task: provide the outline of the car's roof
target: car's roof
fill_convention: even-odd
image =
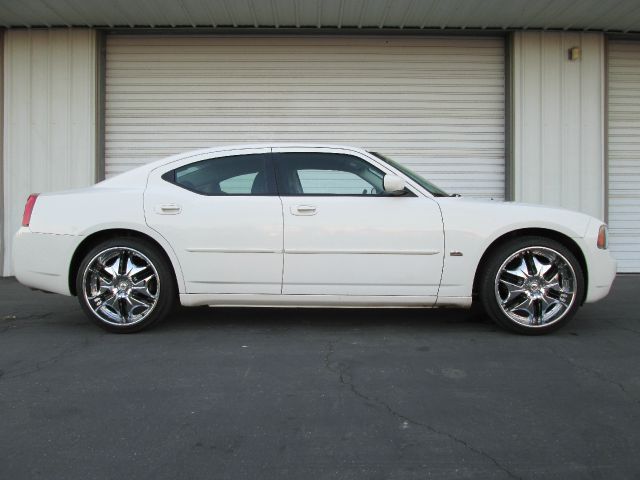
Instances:
[[[344,150],[366,154],[366,149],[350,146],[315,143],[260,143],[258,144],[240,144],[220,146],[214,146],[206,148],[179,153],[150,162],[106,180],[97,185],[102,186],[119,186],[140,184],[145,182],[147,176],[150,171],[156,168],[173,162],[211,153],[218,153],[228,151],[279,148],[285,148],[316,149],[320,150],[329,149]]]
[[[188,158],[213,153],[217,153],[229,151],[248,150],[262,149],[283,148],[321,150],[331,149],[353,151],[351,152],[368,153],[365,149],[351,146],[313,143],[262,143],[258,144],[240,144],[220,146],[216,146],[175,154],[144,165],[150,169],[155,168],[159,166],[179,160],[188,159]]]
[[[365,152],[365,149],[352,146],[331,144],[315,143],[267,143],[245,144],[239,144],[220,146],[214,146],[202,149],[182,153],[175,156],[187,157],[210,152],[215,152],[245,149],[279,148],[327,149],[338,149]]]

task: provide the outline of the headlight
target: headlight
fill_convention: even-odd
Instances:
[[[600,226],[598,235],[597,240],[597,247],[600,249],[607,249],[608,247],[608,229],[607,225],[602,225]]]

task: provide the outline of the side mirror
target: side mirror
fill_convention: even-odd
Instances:
[[[395,175],[388,174],[383,177],[383,185],[385,193],[396,195],[400,195],[404,193],[405,183],[404,179],[400,177]]]

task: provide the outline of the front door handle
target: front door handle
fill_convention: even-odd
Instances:
[[[298,205],[296,206],[292,206],[290,210],[293,215],[315,215],[317,212],[317,207],[316,207],[312,205]]]
[[[181,208],[179,205],[175,204],[163,204],[156,206],[156,213],[166,215],[173,215],[178,214],[181,212]]]

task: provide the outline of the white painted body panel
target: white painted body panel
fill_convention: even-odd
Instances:
[[[187,293],[280,293],[282,274],[282,244],[283,240],[281,203],[278,197],[219,197],[199,196],[181,188],[167,183],[163,194],[151,187],[145,197],[146,216],[149,225],[166,239],[173,247],[183,268]],[[182,212],[176,215],[164,215],[157,212],[156,206],[167,201],[180,205]]]
[[[16,277],[20,282],[27,274],[30,278],[39,277],[41,270],[37,265],[51,263],[50,255],[55,254],[59,259],[55,263],[56,267],[55,272],[47,271],[46,279],[42,278],[35,283],[29,280],[22,281],[25,285],[58,293],[70,294],[68,285],[69,269],[74,252],[85,238],[102,231],[116,229],[127,229],[149,236],[161,246],[170,260],[175,271],[179,292],[185,292],[181,267],[172,247],[165,239],[146,224],[143,209],[143,194],[148,173],[133,171],[123,177],[122,187],[119,182],[106,181],[87,188],[44,194],[39,196],[28,228],[21,227],[14,239],[21,243],[13,246],[13,266]],[[52,273],[64,283],[60,285],[52,285]],[[139,181],[137,188],[134,179]],[[43,281],[47,286],[40,285]]]
[[[377,197],[355,196],[281,196],[284,225],[284,260],[282,294],[287,295],[330,295],[413,296],[422,297],[422,304],[435,303],[442,273],[444,235],[440,210],[436,202],[412,183],[408,186],[416,196]],[[274,153],[309,151],[353,155],[365,159],[388,174],[396,174],[394,170],[366,152],[340,147],[312,148],[288,147],[274,147]]]
[[[69,289],[68,276],[69,266],[73,253],[84,237],[76,235],[70,235],[35,233],[26,227],[21,227],[14,237],[12,257],[13,259],[15,276],[19,282],[32,288],[65,295],[72,295]]]
[[[488,247],[497,239],[508,232],[528,228],[540,228],[559,232],[575,240],[584,236],[590,220],[589,216],[563,209],[508,202],[497,202],[456,197],[437,198],[442,212],[446,237],[446,256],[439,296],[439,300],[450,297],[470,296],[477,265]],[[450,255],[451,250],[464,253],[459,257]]]
[[[146,223],[173,246],[183,270],[186,293],[193,294],[281,294],[283,247],[282,206],[278,196],[209,196],[196,194],[163,180],[161,175],[186,163],[222,156],[268,153],[270,148],[243,148],[195,156],[153,169],[150,175],[144,198]],[[163,214],[158,207],[162,205],[175,205],[181,210],[176,214]]]
[[[281,146],[244,146],[191,152],[156,162],[88,188],[43,195],[36,202],[30,226],[21,228],[14,239],[14,267],[18,280],[31,287],[69,295],[69,267],[75,250],[88,235],[108,229],[129,229],[150,236],[166,251],[176,274],[181,302],[186,305],[350,306],[469,306],[471,299],[474,276],[481,257],[495,240],[513,230],[532,228],[551,230],[571,238],[580,248],[587,264],[588,286],[586,301],[596,301],[608,293],[615,274],[615,263],[608,250],[597,250],[596,241],[601,221],[583,214],[549,207],[448,197],[436,198],[402,175],[415,197],[317,197],[239,196],[206,197],[181,189],[159,178],[163,173],[184,164],[216,156],[285,148]],[[360,156],[391,174],[401,173],[357,148],[303,145],[286,148],[341,151]],[[181,205],[180,215],[156,215],[155,205],[169,201]],[[291,207],[311,203],[317,207],[316,215],[290,215]],[[450,256],[452,251],[460,252],[463,256]]]
[[[427,296],[387,295],[350,295],[328,294],[311,294],[307,295],[293,294],[281,294],[277,295],[261,294],[180,294],[180,301],[183,306],[223,306],[246,307],[284,307],[319,308],[323,307],[340,308],[431,308],[435,306],[432,297]],[[451,304],[440,306],[463,307],[469,307],[471,303],[471,297],[455,299]]]
[[[441,277],[444,240],[440,212],[436,203],[423,197],[294,197],[282,197],[284,222],[284,253],[283,294],[380,295],[398,295],[429,296],[435,302]],[[315,215],[295,215],[297,206],[314,206]]]

